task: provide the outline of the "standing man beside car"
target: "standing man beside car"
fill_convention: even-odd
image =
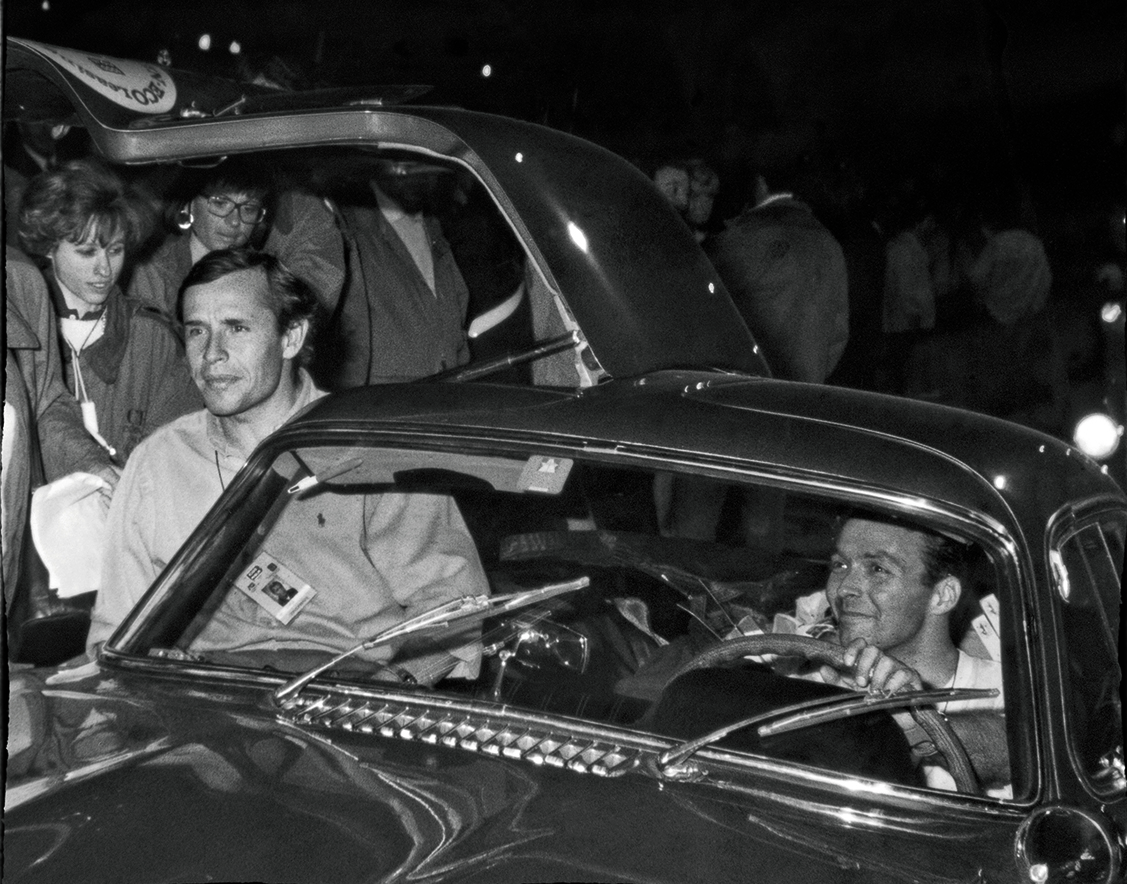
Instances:
[[[340,206],[346,241],[352,250],[349,278],[338,309],[337,328],[329,330],[339,340],[344,352],[332,382],[335,389],[375,383],[414,380],[465,364],[470,360],[466,324],[470,293],[434,211],[447,183],[454,185],[453,171],[437,165],[404,160],[379,160],[370,184],[372,200],[362,204]]]
[[[810,207],[789,191],[771,192],[762,175],[757,177],[754,204],[709,241],[707,253],[761,348],[776,378],[823,384],[841,359],[849,336],[849,308],[847,271],[843,249],[827,228],[816,218]]]
[[[207,408],[167,425],[141,444],[130,458],[110,512],[104,576],[87,642],[88,651],[107,639],[169,562],[260,442],[321,395],[305,368],[317,300],[309,287],[270,255],[244,247],[210,253],[194,265],[181,286],[180,307],[190,368]],[[227,600],[198,638],[206,649],[259,654],[290,645],[317,652],[340,651],[413,614],[455,597],[489,591],[476,550],[453,500],[438,495],[312,495],[308,501],[297,500],[267,539],[276,541],[269,552],[319,591],[294,620],[274,621],[237,592]],[[451,670],[472,676],[480,660],[480,640],[439,652],[414,655],[405,672],[431,681]]]

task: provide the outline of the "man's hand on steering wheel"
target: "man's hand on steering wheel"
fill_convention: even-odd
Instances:
[[[917,672],[863,639],[859,637],[843,647],[846,671],[824,664],[819,668],[820,676],[825,683],[845,687],[852,690],[867,690],[873,694],[891,695],[906,690],[923,690],[922,680]]]

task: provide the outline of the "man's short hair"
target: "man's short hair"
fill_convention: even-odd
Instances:
[[[959,580],[963,587],[967,588],[968,549],[967,545],[944,535],[921,528],[914,528],[924,537],[924,576],[928,586],[934,586],[945,577],[952,576]]]
[[[946,576],[952,576],[959,580],[964,589],[968,588],[971,546],[920,524],[881,513],[859,510],[847,512],[835,521],[833,537],[839,536],[846,523],[851,520],[856,519],[884,524],[919,533],[923,540],[923,557],[924,579],[927,586],[933,587]]]
[[[293,273],[273,255],[246,246],[235,248],[212,251],[199,260],[191,269],[180,286],[177,303],[178,318],[183,322],[183,302],[186,291],[193,286],[214,282],[230,274],[246,270],[260,270],[266,278],[269,297],[269,307],[276,317],[279,335],[303,320],[309,322],[309,329],[302,349],[295,360],[296,365],[307,366],[313,357],[313,338],[318,326],[320,305],[308,284]]]

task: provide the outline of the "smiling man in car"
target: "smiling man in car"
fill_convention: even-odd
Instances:
[[[908,689],[939,688],[997,688],[1000,696],[992,699],[952,701],[939,705],[964,745],[984,787],[1000,787],[1010,779],[1003,711],[1001,664],[969,655],[954,643],[950,620],[967,586],[965,546],[953,539],[908,525],[866,517],[846,519],[837,537],[826,592],[850,672],[845,675],[825,665],[820,673],[824,681],[858,690],[889,694]],[[920,746],[927,738],[906,712],[896,714],[912,745]],[[925,759],[924,770],[930,786],[948,788],[946,773]]]
[[[194,530],[259,442],[324,393],[316,388],[304,367],[317,302],[309,287],[271,256],[245,247],[212,252],[193,267],[180,289],[180,309],[191,372],[207,408],[167,425],[139,446],[128,462],[109,516],[105,572],[87,642],[88,651],[109,637]],[[288,662],[301,668],[310,657],[341,651],[399,621],[449,599],[488,592],[476,550],[453,500],[438,495],[335,495],[320,489],[300,498],[267,531],[262,560],[247,564],[247,573],[277,575],[283,591],[261,592],[257,583],[237,582],[216,616],[194,643],[192,649],[269,656],[280,648],[290,649]],[[446,651],[447,667],[420,656],[396,676],[433,680],[451,670],[474,672],[480,658],[480,641]],[[388,661],[372,660],[378,670]]]

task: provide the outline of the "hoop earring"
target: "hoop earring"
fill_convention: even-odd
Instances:
[[[178,212],[176,218],[176,223],[179,229],[186,231],[191,228],[194,221],[193,215],[191,211],[190,204],[185,204]]]

